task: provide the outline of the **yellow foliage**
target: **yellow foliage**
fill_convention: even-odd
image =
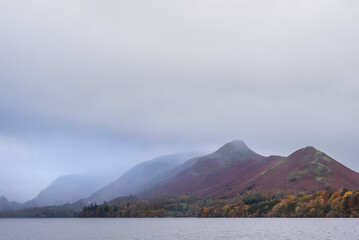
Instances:
[[[345,193],[343,197],[343,198],[347,198],[352,196],[352,193],[353,192],[349,191]]]
[[[226,210],[231,207],[231,206],[227,204],[228,205],[223,206],[222,210],[223,209],[224,211],[228,211]]]

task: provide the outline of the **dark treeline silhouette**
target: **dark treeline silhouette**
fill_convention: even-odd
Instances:
[[[66,205],[58,206],[39,207],[37,208],[28,208],[19,210],[15,210],[7,211],[0,212],[0,217],[6,217],[15,218],[22,217],[29,218],[44,217],[51,218],[72,217],[76,217],[78,213],[73,209],[72,205],[68,204],[64,204]]]

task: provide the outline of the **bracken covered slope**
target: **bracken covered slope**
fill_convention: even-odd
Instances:
[[[275,156],[264,157],[254,152],[245,145],[240,139],[226,144],[214,153],[192,160],[191,164],[180,166],[172,170],[173,176],[139,193],[139,197],[152,197],[181,195],[187,193],[192,193],[199,196],[226,197],[232,197],[244,191],[253,189],[260,190],[303,191],[346,188],[353,189],[359,188],[359,174],[351,170],[313,147],[307,147],[299,150],[287,157]]]
[[[307,147],[299,150],[287,157],[279,160],[275,164],[256,176],[249,182],[255,184],[256,188],[263,190],[273,189],[306,191],[344,188],[355,189],[359,188],[359,174],[351,170],[327,155],[313,147]]]

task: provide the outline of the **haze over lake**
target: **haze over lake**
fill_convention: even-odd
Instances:
[[[0,219],[0,240],[24,240],[62,240],[66,239],[77,240],[99,240],[142,239],[140,240],[181,239],[195,240],[206,239],[224,239],[228,240],[235,239],[246,239],[250,240],[263,239],[273,240],[290,239],[358,239],[359,233],[359,219],[322,219],[318,218],[304,219],[296,219],[232,218],[212,218],[208,219],[194,218],[181,218],[135,219],[130,219]]]
[[[163,0],[96,1],[90,0],[0,0],[0,240],[183,240],[298,240],[359,240],[359,0],[183,0],[179,1]]]
[[[12,0],[0,0],[0,184],[0,196],[4,195],[10,201],[25,202],[34,198],[53,181],[64,175],[91,172],[110,168],[122,173],[139,163],[162,155],[192,151],[208,153],[234,139],[241,139],[258,152],[266,156],[277,154],[285,156],[305,146],[314,146],[355,171],[359,171],[358,154],[359,122],[359,44],[359,2],[328,0],[273,1],[263,0],[250,1],[240,0],[142,1],[34,0],[30,1]]]

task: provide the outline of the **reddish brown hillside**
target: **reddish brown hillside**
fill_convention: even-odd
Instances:
[[[225,197],[235,196],[243,191],[252,189],[263,190],[306,191],[316,190],[346,188],[353,189],[359,188],[359,174],[349,169],[323,153],[312,147],[307,147],[299,150],[287,157],[274,156],[266,157],[260,155],[254,152],[245,145],[242,141],[237,140],[226,144],[214,153],[209,155],[192,160],[191,164],[183,165],[174,170],[173,176],[138,194],[139,196],[148,197],[152,197],[170,195],[181,195],[185,193],[192,193],[202,196]]]
[[[270,157],[264,157],[250,150],[242,141],[236,140],[225,145],[215,152],[209,155],[199,158],[187,168],[179,167],[181,171],[177,171],[175,176],[156,185],[154,188],[148,189],[138,195],[149,197],[168,195],[180,195],[186,193],[195,193],[201,196],[235,196],[240,190],[253,187],[251,184],[247,184],[248,180],[264,171],[283,157],[274,156]]]
[[[276,189],[285,190],[292,190],[307,191],[314,190],[335,189],[344,188],[355,189],[359,188],[359,174],[351,170],[313,147],[306,147],[295,152],[289,156],[280,160],[274,165],[253,178],[250,182],[255,184],[256,188],[262,190]]]

